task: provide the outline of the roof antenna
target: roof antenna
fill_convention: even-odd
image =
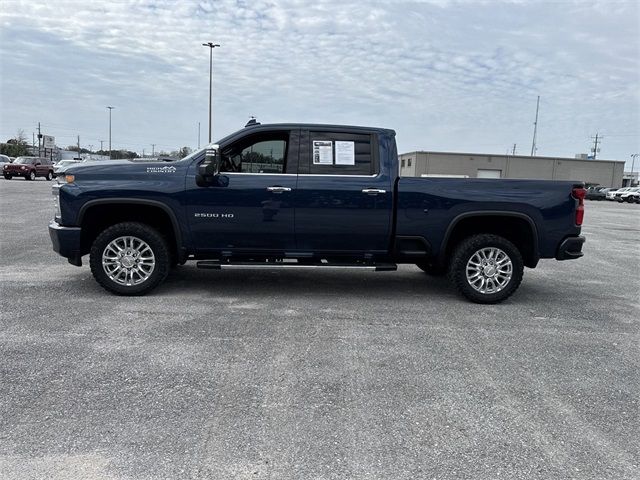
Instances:
[[[261,124],[262,123],[258,122],[254,116],[251,116],[250,119],[245,126],[245,128],[248,127],[256,126]]]

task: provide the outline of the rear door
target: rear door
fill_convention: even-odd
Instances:
[[[387,253],[389,245],[393,189],[390,173],[381,163],[377,135],[364,132],[348,133],[328,130],[301,131],[300,150],[300,160],[297,191],[295,199],[296,217],[296,244],[299,251],[352,254],[369,253]]]

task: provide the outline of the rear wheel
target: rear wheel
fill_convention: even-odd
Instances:
[[[498,303],[506,299],[516,291],[522,281],[524,266],[521,253],[514,244],[502,237],[491,234],[478,234],[470,237],[461,242],[456,248],[452,257],[449,272],[449,279],[459,292],[468,299],[475,303],[490,304]]]
[[[145,224],[134,222],[126,222],[111,226],[98,235],[91,248],[90,257],[90,264],[92,273],[97,282],[105,289],[119,295],[144,295],[162,282],[168,275],[171,259],[169,249],[164,238],[159,232]]]

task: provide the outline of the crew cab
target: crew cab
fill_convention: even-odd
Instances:
[[[446,275],[461,294],[477,303],[497,303],[509,297],[519,287],[525,267],[535,268],[541,258],[570,259],[581,258],[584,239],[580,234],[586,191],[582,182],[558,181],[441,178],[400,178],[394,130],[351,126],[296,124],[262,125],[255,123],[176,162],[137,163],[124,160],[70,166],[53,190],[57,210],[49,228],[54,250],[78,267],[87,253],[94,278],[108,291],[123,295],[139,295],[149,292],[166,278],[172,266],[195,260],[200,268],[218,269],[237,266],[330,268],[337,266],[392,271],[399,264],[415,264],[430,275]]]

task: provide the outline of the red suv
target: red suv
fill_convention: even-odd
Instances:
[[[53,164],[49,159],[37,157],[25,156],[17,157],[13,163],[4,165],[3,170],[3,174],[4,178],[9,180],[14,176],[21,176],[28,180],[35,180],[36,177],[44,177],[48,180],[53,179]]]

